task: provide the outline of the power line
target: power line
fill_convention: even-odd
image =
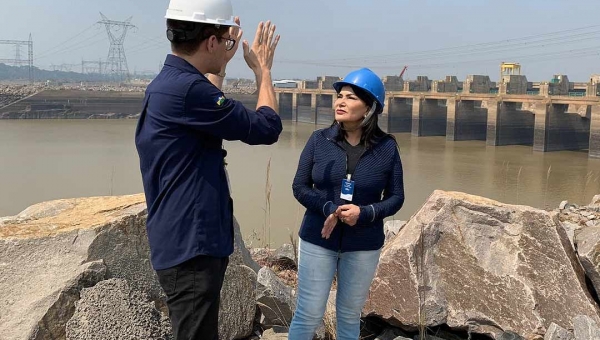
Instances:
[[[449,53],[456,50],[463,51],[470,49],[475,50],[487,48],[488,50],[504,46],[522,46],[531,43],[549,41],[560,39],[567,39],[583,35],[596,34],[600,33],[600,30],[575,34],[571,34],[561,37],[548,38],[536,41],[535,38],[549,37],[574,32],[586,30],[593,28],[599,28],[600,24],[573,29],[534,35],[518,38],[506,39],[488,42],[442,48],[427,50],[378,55],[366,55],[342,58],[326,59],[321,59],[303,60],[316,63],[323,62],[331,62],[367,60],[377,58],[428,55]],[[290,63],[300,60],[284,60]],[[533,41],[526,41],[534,39]]]
[[[36,57],[36,60],[38,60],[68,52],[71,52],[82,48],[87,47],[102,41],[106,40],[106,36],[103,36],[100,40],[95,40],[90,44],[90,40],[102,34],[102,30],[93,35],[83,40],[75,42],[74,43],[56,51],[45,53],[43,53]]]
[[[40,55],[43,55],[67,43],[80,36],[87,31],[92,28],[97,24],[95,23],[71,37],[62,42],[47,50],[40,52]]]

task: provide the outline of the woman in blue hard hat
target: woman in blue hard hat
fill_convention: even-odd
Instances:
[[[315,131],[308,141],[301,155],[293,184],[294,197],[307,209],[299,232],[298,279],[297,305],[289,333],[289,340],[310,340],[323,319],[333,279],[337,275],[336,314],[338,340],[357,340],[360,332],[360,317],[379,259],[380,252],[384,242],[383,219],[396,213],[403,206],[404,196],[402,167],[397,144],[394,137],[382,131],[378,124],[378,117],[382,112],[385,101],[385,88],[379,77],[369,69],[364,68],[349,73],[343,80],[332,84],[337,93],[335,104],[335,120],[330,127]]]

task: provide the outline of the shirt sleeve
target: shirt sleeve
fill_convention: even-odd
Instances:
[[[263,106],[254,111],[247,108],[240,102],[226,97],[219,89],[206,81],[200,80],[192,84],[185,98],[185,111],[181,119],[182,123],[196,130],[217,136],[226,140],[239,140],[250,145],[271,144],[276,143],[282,130],[282,124],[279,116],[271,107]]]
[[[294,197],[306,208],[315,212],[328,216],[336,211],[338,207],[337,205],[318,194],[316,190],[313,187],[314,183],[312,179],[312,171],[314,163],[315,137],[315,133],[313,132],[301,154],[292,186]]]
[[[405,198],[404,193],[403,170],[400,155],[397,149],[395,148],[392,165],[392,170],[388,177],[386,187],[383,192],[383,198],[381,202],[365,206],[360,207],[360,213],[358,223],[362,224],[367,223],[371,223],[378,219],[383,219],[386,217],[393,215],[400,210],[404,203]]]

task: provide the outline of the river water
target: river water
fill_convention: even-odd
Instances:
[[[143,192],[134,141],[135,120],[2,120],[0,124],[0,216],[14,215],[32,204],[53,199],[92,196],[131,194]],[[404,206],[393,218],[405,220],[415,213],[435,189],[460,191],[483,196],[509,203],[554,208],[563,200],[579,204],[589,204],[594,194],[600,193],[600,159],[588,159],[587,151],[571,151],[544,153],[533,152],[531,147],[525,146],[488,147],[484,141],[447,142],[444,137],[413,137],[407,133],[395,134],[399,142],[404,171],[406,201]],[[272,146],[248,146],[238,142],[226,142],[225,146],[228,151],[228,168],[231,180],[236,216],[241,225],[245,240],[253,245],[261,246],[267,243],[274,247],[289,241],[291,235],[296,235],[304,210],[293,197],[291,187],[300,153],[312,131],[323,126],[286,122],[279,143]],[[270,195],[267,201],[267,180],[270,187]]]

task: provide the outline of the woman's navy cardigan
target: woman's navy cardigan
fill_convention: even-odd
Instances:
[[[346,152],[336,141],[340,126],[335,125],[331,127],[314,131],[301,154],[296,174],[292,186],[294,196],[306,209],[299,234],[301,239],[328,249],[341,252],[352,251],[376,250],[382,247],[384,242],[383,219],[394,214],[402,207],[404,200],[403,173],[399,152],[395,140],[388,136],[381,138],[365,151],[359,160],[352,178],[355,183],[352,203],[340,199],[342,180],[346,178],[347,160]],[[360,207],[360,214],[357,224],[352,227],[339,221],[328,240],[321,237],[321,233],[326,217],[336,211],[338,206],[350,203]]]

